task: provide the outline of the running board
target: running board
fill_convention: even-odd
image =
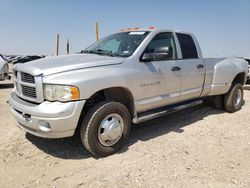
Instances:
[[[195,101],[183,103],[176,105],[169,106],[162,108],[161,108],[157,110],[153,110],[139,114],[139,117],[137,117],[133,118],[133,123],[138,124],[155,118],[169,114],[175,112],[188,108],[190,108],[201,104],[204,102],[201,100],[197,101]]]

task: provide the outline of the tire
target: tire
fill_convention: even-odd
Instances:
[[[118,151],[124,143],[128,140],[131,126],[131,117],[129,112],[127,108],[123,104],[116,102],[109,102],[105,101],[107,102],[102,102],[92,107],[87,113],[83,120],[81,125],[80,134],[81,140],[86,150],[92,154],[97,157],[104,157],[112,154]]]
[[[224,98],[224,107],[226,111],[232,113],[237,111],[240,110],[243,104],[243,85],[239,83],[233,83],[233,84],[230,89],[227,93]]]

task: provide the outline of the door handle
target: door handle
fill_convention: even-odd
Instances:
[[[199,64],[198,63],[197,68],[200,69],[204,68],[204,65],[203,64]]]
[[[170,69],[173,71],[180,71],[181,69],[181,67],[177,66],[173,67]]]

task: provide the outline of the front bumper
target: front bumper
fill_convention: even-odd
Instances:
[[[36,104],[25,101],[19,98],[15,93],[16,92],[11,92],[9,99],[9,103],[12,112],[16,120],[19,127],[32,134],[40,137],[49,138],[60,138],[73,136],[78,123],[81,112],[85,103],[85,100],[64,103],[60,102],[51,102],[45,101],[40,104]]]

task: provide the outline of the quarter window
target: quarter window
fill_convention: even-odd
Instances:
[[[178,33],[176,34],[181,48],[182,54],[182,58],[185,59],[191,59],[198,58],[198,55],[196,47],[194,42],[191,36],[187,34],[184,34]]]

